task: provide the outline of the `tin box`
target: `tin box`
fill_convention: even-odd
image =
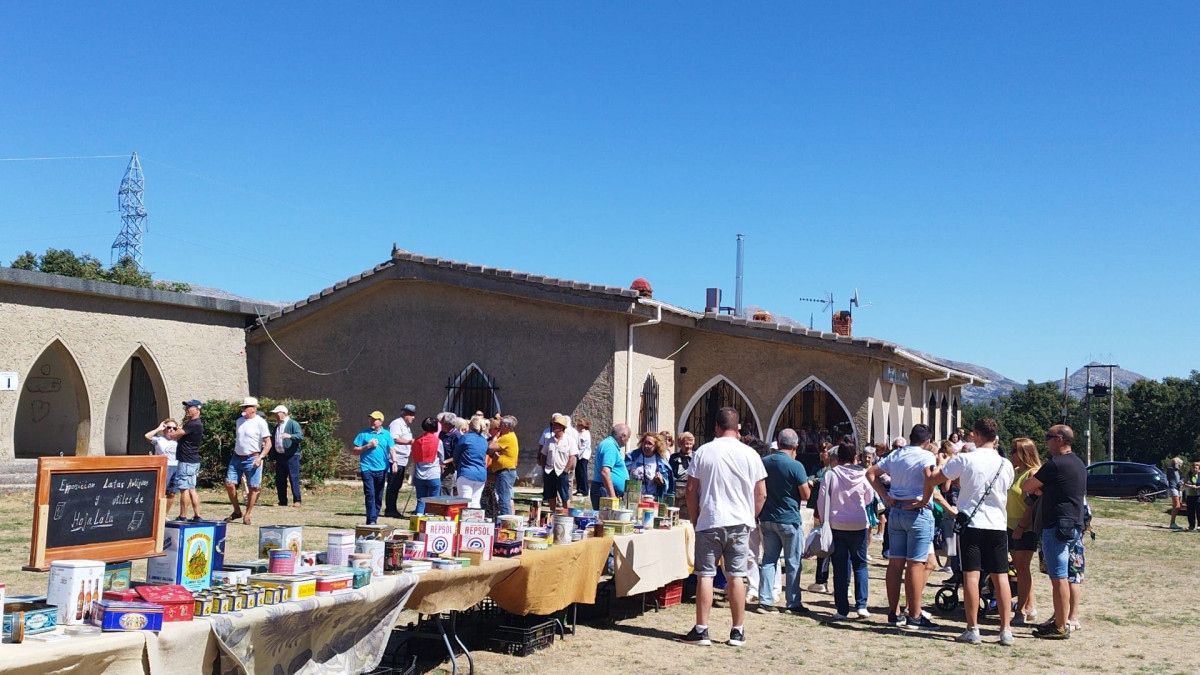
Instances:
[[[47,591],[47,603],[58,608],[58,624],[70,626],[87,623],[92,602],[101,598],[105,564],[101,561],[79,560],[62,560],[51,562]]]
[[[493,552],[496,557],[513,557],[522,554],[522,542],[516,541],[499,541],[494,544]]]
[[[247,570],[252,574],[267,573],[269,568],[269,559],[265,557],[258,559],[235,562],[225,562],[223,569],[228,570]]]
[[[282,600],[294,600],[315,595],[316,577],[309,575],[260,574],[251,576],[251,583],[269,587],[279,588],[286,591],[286,595]]]
[[[130,602],[133,601],[140,601],[141,597],[135,587],[122,590],[115,590],[105,591],[101,596],[106,599]]]
[[[227,570],[214,570],[212,573],[212,586],[234,586],[249,583],[251,571],[247,569],[237,569]]]
[[[165,524],[164,555],[148,559],[147,564],[147,581],[158,584],[178,584],[193,592],[210,587],[211,583],[214,529],[213,524],[208,522],[190,523],[172,521]]]
[[[392,525],[376,523],[378,524],[364,524],[355,526],[354,537],[355,541],[360,539],[379,540],[381,541],[391,534],[394,529]]]
[[[311,574],[316,578],[315,591],[316,595],[330,595],[352,591],[354,587],[354,574],[350,572],[344,572],[329,570],[318,570]]]
[[[24,635],[29,636],[54,630],[57,624],[58,616],[57,607],[45,603],[45,596],[13,596],[6,599],[3,606],[3,638],[11,639],[14,618],[19,618],[24,630]]]
[[[144,601],[163,606],[163,622],[184,621],[191,621],[193,617],[194,605],[194,595],[181,585],[146,585],[137,587],[136,591]]]
[[[142,602],[128,602],[103,599],[96,601],[90,623],[106,631],[134,631],[138,630],[159,631],[162,627],[164,608],[160,605]]]
[[[106,591],[114,590],[119,591],[131,588],[131,578],[132,564],[128,561],[123,562],[109,563],[105,565],[103,585],[103,590]]]
[[[297,554],[302,550],[302,527],[295,525],[269,525],[260,527],[259,534],[259,558],[268,558],[270,550],[279,549],[288,549]]]

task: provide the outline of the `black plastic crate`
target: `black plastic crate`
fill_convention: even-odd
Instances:
[[[414,655],[406,667],[397,664],[387,665],[382,664],[373,670],[368,672],[367,675],[416,675],[417,671],[417,659]]]
[[[559,625],[556,621],[545,621],[530,627],[510,626],[498,626],[488,640],[488,648],[492,651],[515,656],[526,656],[552,645]]]

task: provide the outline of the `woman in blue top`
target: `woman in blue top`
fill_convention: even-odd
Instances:
[[[457,471],[456,487],[459,496],[470,500],[469,508],[479,508],[486,477],[485,459],[488,445],[486,436],[490,422],[480,415],[470,418],[469,429],[457,442],[453,451],[454,464]]]
[[[660,502],[665,494],[674,490],[674,477],[669,465],[667,450],[663,439],[655,432],[647,432],[642,435],[637,448],[625,460],[630,479],[642,480],[642,494],[655,497]]]

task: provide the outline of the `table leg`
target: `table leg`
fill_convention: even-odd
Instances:
[[[468,659],[470,675],[474,675],[474,670],[473,657],[470,652],[465,646],[457,634],[457,623],[458,611],[451,611],[451,634],[461,650]]]
[[[452,675],[457,675],[457,664],[455,654],[442,622],[440,615],[434,615],[434,619],[444,644],[448,652],[452,666]]]

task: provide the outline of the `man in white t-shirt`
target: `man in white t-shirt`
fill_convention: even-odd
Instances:
[[[960,536],[960,548],[967,629],[955,640],[978,645],[981,641],[978,623],[979,577],[981,571],[990,575],[1000,616],[1000,645],[1013,645],[1013,638],[1010,626],[1011,596],[1008,577],[1007,518],[1007,493],[1014,480],[1014,471],[1010,461],[1000,456],[995,448],[998,426],[992,418],[980,418],[975,421],[970,437],[975,449],[958,453],[942,463],[925,481],[924,496],[927,500],[936,485],[959,480],[960,490],[957,506],[960,520],[970,518]]]
[[[386,498],[384,516],[396,518],[405,517],[397,508],[398,495],[404,481],[407,466],[414,438],[411,429],[411,425],[416,415],[417,410],[415,405],[410,403],[405,405],[402,409],[399,417],[393,420],[389,425],[389,432],[392,436],[393,442],[387,475]]]
[[[731,647],[745,644],[744,621],[749,533],[766,498],[766,471],[759,454],[739,440],[739,418],[736,408],[727,407],[718,410],[715,427],[716,438],[697,449],[688,469],[686,501],[696,529],[695,557],[696,593],[696,625],[679,641],[701,645],[710,645],[707,622],[711,606],[718,557],[723,560],[723,570],[728,583],[726,587],[733,622],[728,643]]]
[[[259,494],[263,462],[271,447],[271,433],[266,420],[257,413],[258,400],[253,397],[246,397],[241,404],[242,415],[236,421],[235,444],[227,470],[225,486],[233,509],[232,514],[224,519],[228,523],[240,518],[244,524],[251,524],[251,512]],[[248,491],[244,513],[240,506],[237,493],[238,482],[243,476],[246,480]]]

